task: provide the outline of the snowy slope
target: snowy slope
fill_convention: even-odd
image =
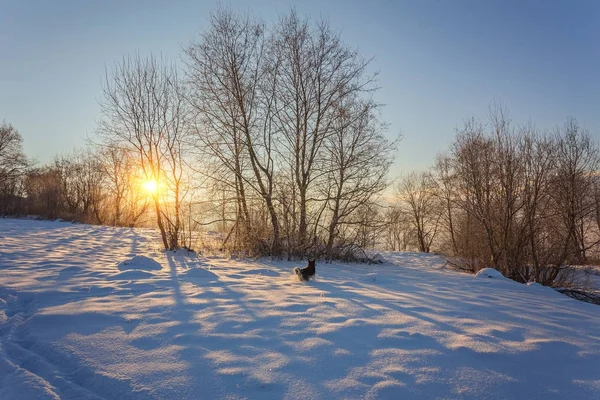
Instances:
[[[385,254],[390,263],[376,266],[317,263],[317,280],[306,284],[296,281],[290,270],[300,263],[197,258],[181,253],[161,253],[153,231],[98,227],[52,222],[0,219],[0,399],[281,399],[371,399],[600,399],[600,307],[567,298],[545,287],[521,285],[501,278],[476,277],[444,270],[441,258],[405,253]]]

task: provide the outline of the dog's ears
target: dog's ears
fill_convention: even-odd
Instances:
[[[311,263],[315,263],[316,261],[316,259],[310,259],[309,257],[308,262]]]

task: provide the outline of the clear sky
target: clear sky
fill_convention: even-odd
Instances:
[[[463,1],[337,0],[317,1],[236,0],[221,4],[243,11],[250,11],[267,22],[274,21],[293,6],[302,14],[315,18],[325,17],[347,43],[366,57],[375,57],[371,68],[380,72],[378,101],[385,104],[381,117],[390,124],[390,136],[401,132],[403,137],[394,171],[429,167],[438,152],[444,151],[452,141],[456,127],[469,117],[485,117],[490,104],[497,99],[509,108],[512,119],[517,122],[533,121],[539,128],[550,128],[563,123],[567,116],[575,116],[596,138],[600,138],[600,0],[481,0]],[[0,0],[0,118],[12,123],[23,135],[27,153],[42,162],[84,145],[86,136],[93,135],[99,115],[102,82],[105,66],[110,67],[127,54],[152,52],[178,61],[181,57],[181,48],[207,27],[210,13],[217,5],[217,1],[84,0]]]

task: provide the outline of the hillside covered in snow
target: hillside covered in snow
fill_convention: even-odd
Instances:
[[[317,279],[308,283],[298,282],[291,270],[301,262],[237,260],[160,251],[154,231],[80,225],[55,222],[0,219],[0,399],[475,399],[600,399],[600,307],[576,301],[545,287],[519,284],[488,272],[475,277],[445,269],[443,260],[437,256],[409,253],[387,253],[384,265],[367,265],[317,262]]]

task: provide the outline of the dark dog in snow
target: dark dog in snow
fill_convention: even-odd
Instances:
[[[302,268],[294,267],[294,271],[298,277],[301,281],[309,281],[310,278],[313,278],[316,272],[316,260],[312,260],[308,259],[308,264],[306,267]]]

